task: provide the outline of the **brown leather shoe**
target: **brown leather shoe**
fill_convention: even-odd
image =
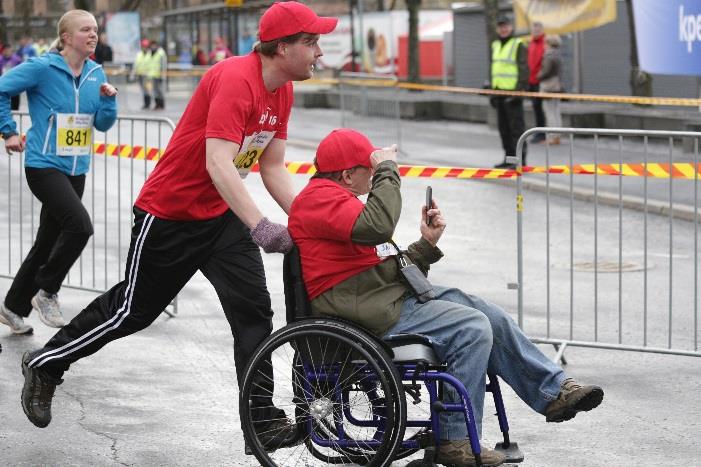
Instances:
[[[581,411],[588,411],[594,409],[602,402],[604,394],[602,388],[593,385],[583,386],[579,385],[573,378],[568,378],[563,381],[558,398],[549,404],[546,410],[546,421],[559,423],[574,418],[577,413]]]
[[[436,462],[445,465],[451,465],[457,467],[475,467],[477,464],[468,439],[460,440],[445,440],[441,441],[436,457]],[[481,453],[482,465],[486,467],[495,467],[504,463],[505,457],[502,453],[480,446]]]

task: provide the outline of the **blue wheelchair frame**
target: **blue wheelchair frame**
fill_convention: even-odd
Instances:
[[[405,334],[379,339],[353,323],[335,318],[323,317],[323,321],[338,322],[374,339],[388,354],[399,373],[404,390],[398,397],[405,397],[408,392],[418,404],[417,382],[423,383],[427,389],[431,414],[429,420],[406,420],[406,427],[425,429],[418,438],[402,439],[401,448],[405,454],[421,449],[425,449],[424,459],[412,461],[409,466],[435,466],[436,450],[441,438],[440,413],[445,412],[462,413],[465,418],[470,444],[478,466],[482,465],[480,444],[470,396],[464,385],[455,377],[445,372],[446,365],[438,361],[427,337]],[[372,419],[359,419],[351,413],[348,391],[344,394],[339,384],[343,374],[336,363],[325,364],[315,368],[300,358],[304,376],[302,390],[307,405],[314,402],[314,383],[333,384],[334,411],[333,415],[335,435],[339,438],[333,441],[325,440],[314,428],[312,417],[306,417],[306,429],[312,442],[320,446],[338,449],[358,449],[375,447],[380,444],[381,435],[387,430],[382,415],[382,408],[372,403],[372,379],[367,379],[364,389],[361,383],[357,383],[371,401]],[[287,322],[291,323],[320,317],[312,317],[311,308],[303,281],[299,254],[296,247],[285,256],[284,275]],[[503,441],[494,448],[506,454],[507,462],[514,463],[523,461],[523,456],[516,443],[510,441],[508,423],[498,379],[494,374],[488,374],[487,391],[492,393]],[[374,437],[365,441],[346,437],[343,425],[344,419],[353,426],[376,428]],[[447,403],[442,401],[444,385],[453,387],[461,399],[461,403]],[[396,360],[394,350],[407,345],[407,341],[420,351],[413,356],[404,349],[401,360]],[[363,362],[356,362],[360,369],[362,374]],[[397,458],[406,457],[399,452]]]

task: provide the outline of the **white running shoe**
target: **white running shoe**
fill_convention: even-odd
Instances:
[[[24,323],[24,318],[18,315],[6,308],[4,304],[0,304],[0,323],[8,325],[11,329],[13,333],[18,334],[30,334],[34,331],[31,325]]]
[[[31,300],[32,305],[39,313],[39,317],[42,322],[48,326],[58,328],[60,328],[66,325],[66,321],[64,319],[60,310],[57,294],[48,293],[43,290],[40,290]]]

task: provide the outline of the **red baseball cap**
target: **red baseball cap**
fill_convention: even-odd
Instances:
[[[350,129],[335,129],[322,140],[317,149],[315,164],[318,171],[326,173],[339,171],[352,168],[358,166],[371,167],[370,156],[377,149],[363,133]]]
[[[338,22],[337,18],[317,16],[315,12],[304,4],[294,1],[276,2],[264,13],[260,20],[259,29],[259,37],[261,41],[266,42],[303,32],[311,34],[327,34],[334,30]]]

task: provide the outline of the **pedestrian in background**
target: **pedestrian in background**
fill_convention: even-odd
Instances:
[[[557,93],[562,92],[562,61],[560,52],[561,40],[560,36],[556,35],[547,35],[545,39],[546,46],[541,69],[538,76],[540,83],[540,92]],[[550,127],[562,127],[562,120],[560,108],[560,99],[552,99],[546,99],[543,105],[545,110],[547,125]],[[560,143],[560,135],[551,135],[548,140],[548,144],[556,145]]]
[[[2,54],[0,57],[0,74],[6,74],[9,70],[22,63],[21,57],[16,53],[14,53],[12,47],[8,45],[2,49]],[[20,94],[11,96],[10,110],[18,110],[20,103]]]
[[[105,32],[100,33],[98,43],[95,52],[95,60],[98,64],[111,63],[113,60],[113,52],[111,47],[107,41],[107,36]]]
[[[538,75],[540,71],[542,63],[544,51],[544,42],[543,25],[539,22],[533,22],[531,28],[531,38],[528,47],[528,63],[529,69],[528,92],[539,92],[539,82]],[[543,109],[543,103],[541,98],[536,97],[531,99],[533,109],[536,123],[536,127],[543,127],[547,124]],[[545,138],[545,133],[536,133],[531,140],[532,143],[541,143]]]
[[[255,43],[255,39],[251,33],[247,29],[243,31],[243,32],[238,42],[238,55],[245,55],[251,52]]]
[[[165,75],[167,71],[167,57],[164,50],[156,40],[151,40],[149,47],[150,55],[148,56],[147,61],[148,77],[151,83],[153,95],[155,102],[154,110],[163,110],[165,105],[163,89],[163,83]]]
[[[41,38],[40,37],[35,45],[34,43],[34,47],[36,51],[37,56],[41,56],[49,51],[49,45],[46,40],[47,39]]]
[[[198,66],[204,66],[208,65],[208,60],[206,52],[202,48],[198,43],[197,45],[193,46],[192,60],[192,64]]]
[[[35,308],[44,324],[53,327],[65,326],[57,295],[63,281],[94,231],[91,220],[81,200],[91,159],[93,127],[106,132],[116,120],[116,89],[108,83],[101,67],[89,59],[97,43],[97,24],[93,14],[83,10],[71,10],[63,15],[58,23],[58,37],[50,52],[16,66],[0,77],[0,129],[8,154],[24,151],[25,147],[10,112],[10,98],[22,92],[27,93],[32,124],[26,136],[25,173],[28,186],[42,204],[35,242],[20,267],[0,308],[0,322],[6,324],[17,334],[31,333],[33,329],[23,321]]]
[[[210,53],[210,64],[215,64],[234,55],[228,47],[225,40],[221,37],[217,37],[215,40],[215,47]],[[246,53],[250,52],[250,49],[246,52]]]
[[[33,43],[31,38],[27,36],[23,36],[20,40],[20,45],[18,49],[18,54],[22,59],[23,61],[27,61],[29,59],[37,56],[37,51]]]
[[[496,90],[513,91],[525,91],[527,87],[529,74],[527,60],[527,50],[521,39],[513,37],[513,26],[511,20],[505,14],[498,17],[496,30],[499,38],[491,43],[492,54],[491,59],[491,88]],[[507,159],[516,157],[516,148],[518,140],[525,130],[523,106],[523,98],[516,96],[493,96],[489,102],[496,108],[499,131],[505,158],[502,163],[495,165],[495,168],[515,169],[517,165]],[[526,146],[524,142],[522,164],[526,163]]]
[[[148,39],[142,39],[140,43],[141,49],[135,57],[132,72],[132,77],[138,80],[139,85],[142,92],[143,102],[142,110],[146,110],[150,108],[151,102],[151,91],[152,87],[149,77],[149,66],[150,52],[149,48],[150,42]]]

